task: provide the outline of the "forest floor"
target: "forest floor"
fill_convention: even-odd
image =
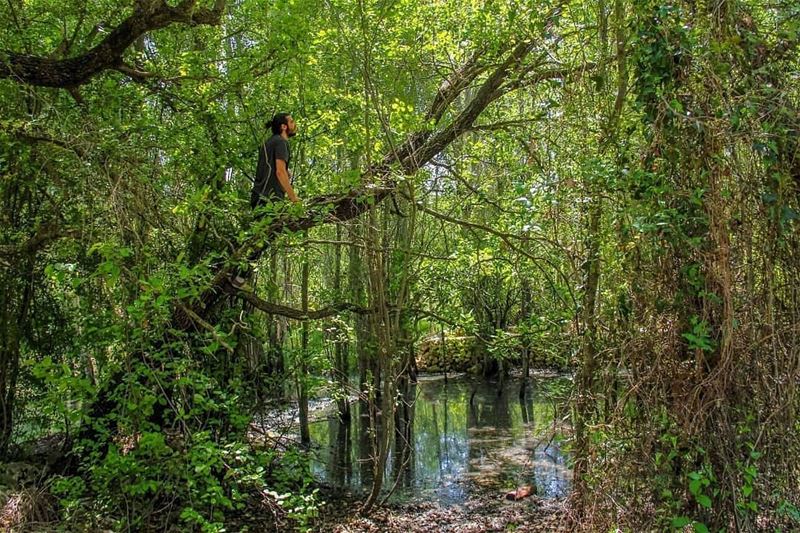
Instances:
[[[476,496],[459,505],[445,506],[435,502],[413,503],[398,505],[389,505],[375,509],[368,517],[359,516],[358,511],[362,501],[331,502],[321,510],[321,520],[314,526],[314,531],[341,533],[411,533],[434,532],[469,533],[507,531],[532,532],[562,532],[570,531],[563,500],[541,499],[534,496],[518,501],[505,500],[502,494],[497,496]]]

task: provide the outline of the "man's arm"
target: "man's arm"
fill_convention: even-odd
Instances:
[[[279,183],[289,198],[293,202],[299,202],[299,199],[295,193],[291,185],[288,171],[284,160],[280,159],[276,159],[276,173]]]

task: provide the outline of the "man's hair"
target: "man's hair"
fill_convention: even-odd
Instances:
[[[288,125],[287,118],[292,115],[289,113],[278,113],[273,116],[271,123],[271,129],[273,134],[281,134],[281,125]]]

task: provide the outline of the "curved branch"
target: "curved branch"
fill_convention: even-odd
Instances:
[[[268,314],[280,316],[300,321],[307,320],[316,320],[340,314],[346,311],[358,314],[368,314],[373,313],[375,309],[362,307],[348,302],[340,302],[320,309],[305,311],[279,304],[268,302],[251,292],[239,291],[236,296],[258,309]],[[409,312],[430,317],[453,326],[460,325],[454,321],[427,310],[419,308],[407,308]]]
[[[218,343],[226,349],[230,353],[234,352],[233,348],[220,336],[215,327],[207,322],[192,310],[181,304],[179,306],[183,312],[185,312],[192,320],[210,333]]]
[[[373,310],[350,303],[346,302],[337,303],[321,309],[305,311],[278,304],[268,302],[260,298],[252,292],[239,291],[236,296],[252,305],[254,307],[266,313],[285,317],[297,320],[311,320],[324,318],[339,314],[344,311],[348,311],[360,314],[369,314]]]
[[[80,234],[80,230],[72,228],[62,228],[54,223],[47,223],[38,228],[36,232],[25,241],[18,244],[10,244],[0,245],[0,264],[5,267],[9,267],[18,261],[19,256],[27,255],[33,256],[53,242],[66,237],[77,238]]]
[[[137,2],[133,13],[112,30],[105,39],[82,55],[65,59],[56,59],[8,51],[0,52],[0,78],[11,78],[23,83],[38,86],[62,88],[73,88],[86,83],[104,70],[120,68],[124,52],[142,35],[148,32],[166,27],[174,23],[181,23],[191,25],[218,25],[225,6],[225,0],[215,0],[213,8],[196,8],[196,0],[183,0],[174,7],[169,5],[163,0],[142,0]]]

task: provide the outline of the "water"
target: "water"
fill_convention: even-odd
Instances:
[[[386,491],[398,482],[392,497],[395,502],[423,500],[454,504],[466,501],[471,495],[497,494],[525,485],[534,485],[539,496],[545,498],[561,498],[569,492],[572,472],[566,462],[567,456],[561,447],[560,432],[564,415],[563,398],[571,383],[566,377],[542,377],[534,379],[528,386],[523,401],[519,397],[520,381],[510,381],[501,388],[497,382],[476,381],[463,378],[448,380],[430,377],[422,379],[408,392],[409,406],[404,410],[409,421],[405,435],[394,438],[384,484]],[[363,493],[370,488],[372,480],[372,452],[368,417],[362,417],[360,403],[353,403],[351,422],[342,424],[335,416],[310,424],[311,438],[317,453],[313,468],[315,476],[333,486],[352,493]]]

